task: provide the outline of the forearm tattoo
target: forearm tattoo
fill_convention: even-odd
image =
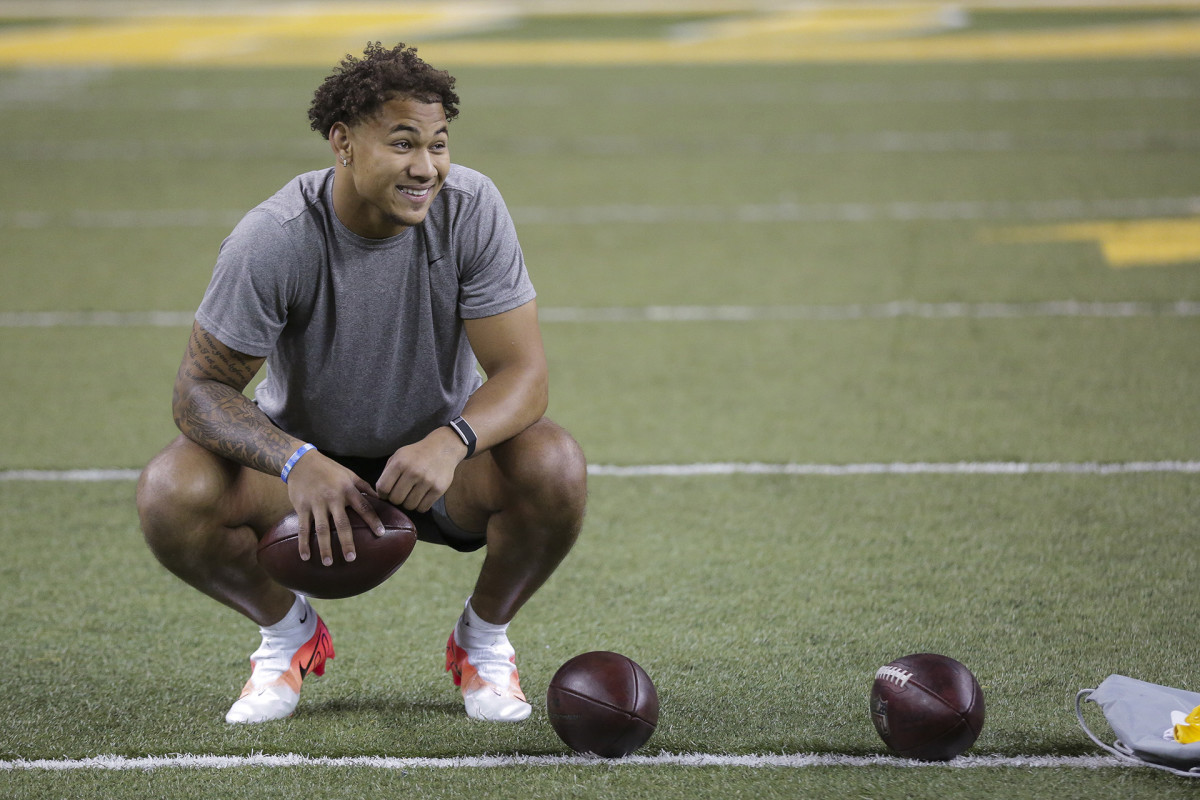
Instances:
[[[270,473],[278,473],[294,448],[292,440],[276,427],[242,391],[254,376],[261,361],[234,353],[198,326],[193,330],[174,390],[173,407],[176,425],[186,436],[207,449],[249,467]]]

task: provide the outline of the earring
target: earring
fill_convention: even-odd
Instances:
[[[349,165],[349,160],[343,156],[342,158],[341,156],[341,163],[343,167],[348,167]]]

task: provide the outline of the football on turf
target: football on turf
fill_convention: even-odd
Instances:
[[[977,680],[968,668],[956,660],[943,655],[923,653],[902,657],[880,668],[876,673],[870,696],[871,718],[878,733],[890,750],[900,756],[925,761],[948,761],[966,751],[980,735],[984,721],[984,699]]]
[[[551,680],[547,695],[548,718],[556,733],[574,752],[594,754],[606,758],[617,758],[630,754],[646,743],[656,728],[659,715],[659,703],[655,686],[642,668],[630,658],[614,652],[592,651],[574,657],[561,666]]]
[[[378,537],[353,509],[346,509],[352,525],[356,560],[346,562],[336,532],[331,532],[332,565],[326,566],[321,563],[315,534],[310,532],[310,561],[301,560],[298,547],[299,521],[297,514],[293,512],[276,524],[259,542],[257,553],[258,562],[268,574],[282,585],[310,597],[327,599],[348,597],[360,594],[378,586],[395,572],[409,557],[417,540],[416,526],[399,508],[377,498],[367,498],[385,526],[385,534]]]

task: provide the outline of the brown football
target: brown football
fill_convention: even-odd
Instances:
[[[943,655],[923,653],[902,657],[880,668],[876,673],[870,696],[871,717],[877,732],[891,751],[900,756],[926,761],[944,761],[952,759],[964,752],[974,743],[982,730],[985,715],[983,694],[975,677],[962,663]]]
[[[574,657],[561,666],[551,680],[547,694],[547,710],[550,723],[563,742],[577,753],[590,753],[609,759],[627,755],[645,744],[656,729],[659,715],[659,703],[655,686],[642,668],[630,658],[614,652],[592,651]]]
[[[356,556],[354,561],[348,562],[344,559],[336,532],[331,537],[333,564],[329,566],[321,564],[315,534],[310,533],[311,559],[302,561],[298,551],[299,517],[293,512],[276,524],[259,542],[257,554],[258,562],[268,574],[281,584],[307,596],[326,599],[343,598],[360,594],[378,586],[394,573],[409,557],[417,540],[416,526],[399,508],[377,498],[368,498],[385,527],[385,535],[377,536],[354,510],[346,509],[352,525]]]

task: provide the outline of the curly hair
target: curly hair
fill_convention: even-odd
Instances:
[[[385,49],[380,42],[368,43],[361,59],[348,54],[316,90],[308,113],[312,129],[327,139],[334,124],[340,122],[351,125],[370,118],[378,112],[386,102],[396,97],[410,97],[425,103],[441,102],[448,121],[458,116],[459,96],[454,92],[455,79],[445,71],[435,69],[418,57],[416,48],[401,43],[390,49]]]

